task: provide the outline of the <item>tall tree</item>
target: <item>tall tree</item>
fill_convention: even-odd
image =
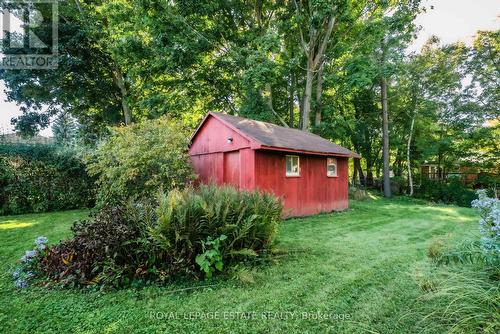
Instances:
[[[303,4],[294,0],[299,24],[298,28],[301,48],[306,58],[306,75],[302,106],[302,120],[301,129],[305,131],[309,131],[309,126],[313,85],[314,78],[318,69],[322,68],[324,60],[324,55],[337,19],[338,11],[337,5],[326,2],[317,4],[307,1]],[[308,29],[307,38],[302,27],[303,22]]]
[[[382,73],[380,79],[380,92],[381,96],[382,116],[382,141],[383,163],[383,191],[385,197],[391,197],[390,173],[389,148],[389,124],[388,113],[387,90],[387,79],[385,73]],[[384,68],[386,60],[386,56],[387,50],[386,42],[384,39],[381,44],[381,68]]]

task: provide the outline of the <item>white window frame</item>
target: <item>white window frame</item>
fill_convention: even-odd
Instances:
[[[338,163],[337,159],[332,157],[328,157],[326,160],[326,167],[327,177],[337,177],[338,175]],[[333,174],[331,174],[329,170],[329,166],[333,164],[335,167],[335,173]]]
[[[299,177],[300,175],[300,157],[296,155],[286,155],[285,158],[285,168],[286,176],[289,177]],[[297,172],[289,172],[287,168],[287,160],[290,159],[291,159],[292,163],[291,165],[293,170],[293,164],[294,158],[296,158],[297,164]]]

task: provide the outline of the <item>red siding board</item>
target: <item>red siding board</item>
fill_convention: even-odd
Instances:
[[[232,151],[223,153],[224,155],[223,179],[225,184],[231,185],[238,189],[240,188],[240,151]]]
[[[242,136],[232,129],[213,117],[209,117],[203,126],[199,130],[194,139],[190,148],[189,153],[192,155],[204,154],[218,152],[224,152],[238,150],[246,147],[250,147],[250,141]],[[228,143],[228,138],[232,138],[232,143]]]
[[[285,154],[281,153],[273,153],[261,151],[256,151],[255,163],[256,187],[265,191],[271,192],[279,196],[282,196],[288,216],[301,216],[314,214],[322,212],[327,212],[347,209],[348,205],[347,192],[348,169],[347,158],[337,158],[338,172],[338,177],[328,177],[326,173],[326,157],[322,156],[304,155],[299,155],[300,159],[301,175],[298,177],[286,177],[285,172]]]
[[[250,190],[254,189],[255,185],[255,151],[249,148],[245,148],[240,150],[240,189]]]
[[[195,171],[199,177],[199,181],[206,184],[211,183],[219,184],[223,183],[223,153],[210,153],[212,154],[197,155],[191,156],[192,163]]]

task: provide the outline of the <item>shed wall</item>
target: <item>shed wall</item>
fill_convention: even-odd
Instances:
[[[300,177],[287,177],[285,167],[285,154],[276,152],[255,151],[255,184],[257,188],[282,196],[287,216],[304,216],[318,213],[344,210],[348,208],[348,159],[337,157],[337,177],[328,177],[326,170],[326,156],[299,155],[301,173]]]
[[[251,142],[222,122],[210,116],[199,130],[191,145],[189,152],[195,172],[199,175],[199,182],[204,183],[214,183],[218,185],[229,184],[237,188],[250,190],[254,188],[254,151],[250,148]],[[232,142],[228,142],[228,138],[232,138]]]
[[[195,137],[189,150],[190,155],[206,154],[209,153],[234,151],[246,147],[250,147],[250,141],[245,138],[229,127],[213,117],[210,116],[199,130]],[[232,138],[232,142],[228,144],[228,138]]]

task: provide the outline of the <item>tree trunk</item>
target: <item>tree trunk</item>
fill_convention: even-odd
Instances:
[[[369,187],[373,187],[374,183],[373,171],[372,168],[368,168],[367,166],[366,181],[366,186]]]
[[[388,115],[387,92],[387,80],[385,76],[382,76],[381,81],[381,98],[382,108],[383,130],[383,189],[385,197],[391,197],[390,178],[389,152],[389,138]]]
[[[362,185],[366,185],[365,180],[365,179],[362,168],[361,167],[361,162],[360,164],[361,159],[354,158],[354,169],[353,184],[356,184],[356,176],[359,176],[359,184]]]
[[[129,125],[132,121],[132,117],[130,108],[126,100],[128,94],[124,80],[123,74],[118,66],[115,66],[113,73],[114,78],[116,84],[120,91],[122,108],[124,119],[125,125]]]
[[[322,92],[323,74],[324,64],[323,61],[320,65],[317,76],[316,87],[316,102],[315,106],[316,110],[315,115],[315,127],[319,127],[321,123],[322,113]]]
[[[310,116],[311,108],[311,99],[313,82],[315,73],[322,65],[327,46],[336,21],[336,16],[332,15],[323,21],[322,29],[318,30],[314,27],[310,27],[308,43],[306,43],[303,32],[301,27],[299,25],[300,41],[300,46],[302,49],[307,60],[306,79],[303,100],[303,107],[301,117],[302,120],[300,129],[304,131],[309,131]],[[305,9],[295,1],[294,2],[296,9],[297,15],[300,15],[301,10]],[[334,10],[337,8],[334,5]]]
[[[294,73],[292,72],[290,76],[289,90],[288,93],[288,114],[289,112],[288,123],[289,127],[293,128],[294,126],[294,102],[295,86],[295,82]]]
[[[301,92],[301,89],[299,88],[298,79],[296,75],[294,75],[295,82],[294,83],[297,98],[299,110],[299,116],[298,129],[301,129],[302,127],[303,105],[303,100]]]
[[[355,165],[354,166],[352,180],[352,186],[356,186],[357,185],[358,171]],[[354,160],[356,160],[355,158]]]
[[[407,162],[408,174],[409,192],[409,196],[413,196],[414,191],[412,175],[411,166],[410,152],[411,146],[412,136],[414,127],[415,119],[415,114],[414,112],[411,122],[408,140],[407,147]]]
[[[311,108],[311,98],[313,82],[314,76],[313,61],[309,60],[308,63],[306,77],[306,84],[304,92],[303,101],[302,119],[301,130],[305,131],[309,131],[310,112]]]

